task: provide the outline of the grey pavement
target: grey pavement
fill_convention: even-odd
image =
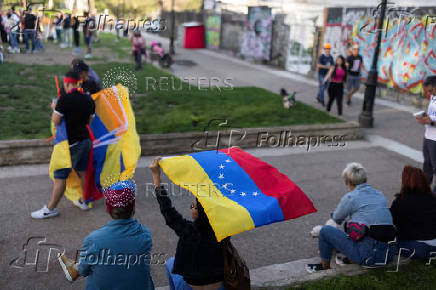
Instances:
[[[400,188],[402,167],[407,164],[421,166],[419,156],[423,131],[422,127],[416,125],[409,111],[394,106],[377,104],[375,110],[376,128],[366,130],[367,140],[350,142],[341,148],[321,147],[308,152],[301,148],[253,149],[249,152],[276,167],[294,181],[312,200],[319,212],[297,219],[265,226],[234,236],[232,240],[240,253],[246,260],[250,269],[288,262],[317,256],[317,240],[312,239],[309,234],[312,227],[324,223],[347,190],[340,175],[347,162],[360,161],[368,170],[370,184],[384,193],[390,203]],[[49,220],[31,220],[30,212],[39,208],[48,201],[52,184],[48,176],[48,165],[38,165],[0,168],[0,223],[2,231],[0,238],[0,289],[83,289],[87,280],[82,278],[71,285],[64,277],[60,267],[52,256],[47,264],[47,245],[36,244],[43,240],[54,248],[65,248],[68,255],[74,257],[86,235],[105,224],[109,219],[102,200],[97,202],[92,210],[83,213],[64,198],[59,205],[60,216]],[[180,77],[192,76],[203,77],[232,77],[235,85],[258,86],[277,92],[282,87],[298,91],[297,99],[320,108],[314,101],[316,90],[310,80],[271,68],[250,64],[203,50],[185,50],[178,48],[176,58],[195,61],[197,65],[192,67],[176,65],[172,68],[175,74]],[[152,157],[142,157],[135,175],[138,190],[136,218],[151,230],[153,237],[153,253],[161,254],[166,258],[173,256],[178,238],[166,225],[158,209],[157,203],[148,186],[152,180],[146,166]],[[190,194],[174,186],[170,188],[173,193],[172,199],[176,208],[188,218],[189,206],[193,199]],[[168,285],[163,265],[151,265],[153,279],[157,287]],[[361,106],[361,99],[355,99],[352,108],[345,108],[344,119],[356,121]],[[23,245],[27,249],[26,266],[13,261],[17,258],[24,258]],[[40,257],[36,266],[31,264],[38,248]],[[28,246],[24,245],[32,236]]]

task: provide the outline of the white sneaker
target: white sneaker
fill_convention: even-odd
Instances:
[[[20,54],[20,48],[16,47],[18,48],[15,48],[15,53]]]
[[[59,214],[56,208],[52,210],[48,209],[46,205],[44,205],[44,207],[38,210],[31,213],[31,217],[35,219],[42,219],[54,217],[58,215]]]
[[[73,204],[82,210],[84,210],[85,211],[90,209],[90,206],[89,208],[88,204],[85,203],[80,201],[81,200],[76,200],[78,201],[74,201]]]
[[[86,54],[85,54],[84,58],[87,59],[91,58],[92,56],[92,55],[88,53]]]

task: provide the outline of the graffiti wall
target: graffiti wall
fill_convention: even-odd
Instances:
[[[384,83],[389,87],[396,88],[404,92],[417,93],[422,93],[422,82],[426,76],[436,74],[436,8],[429,7],[421,8],[415,8],[389,7],[383,29],[383,35],[378,64],[378,71],[379,81]],[[329,8],[337,11],[327,12],[325,27],[324,43],[328,42],[332,43],[332,53],[335,57],[340,54],[346,56],[347,48],[355,43],[359,44],[360,52],[364,61],[363,78],[366,78],[371,65],[376,43],[376,35],[377,19],[379,11],[375,9],[361,8]],[[343,10],[341,15],[337,9]]]
[[[270,60],[271,56],[272,28],[272,17],[271,8],[265,7],[249,7],[248,15],[248,19],[246,23],[246,26],[243,37],[243,43],[241,49],[241,54],[245,56],[252,57],[256,59]]]
[[[378,71],[379,81],[386,83],[390,87],[394,87],[405,92],[418,93],[422,92],[422,83],[426,76],[431,75],[436,75],[436,21],[432,23],[428,20],[430,16],[428,15],[421,18],[407,17],[400,19],[391,19],[385,22],[385,26],[378,64]],[[363,76],[366,77],[367,72],[370,68],[376,42],[376,35],[375,30],[376,20],[373,18],[364,17],[354,25],[353,42],[359,44],[360,48],[360,52],[363,57],[365,67]]]
[[[210,49],[219,49],[220,45],[221,20],[221,16],[219,15],[210,15],[206,17],[205,26],[205,35],[206,47]]]

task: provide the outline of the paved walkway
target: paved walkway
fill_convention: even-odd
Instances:
[[[324,223],[343,195],[347,191],[340,176],[345,164],[351,161],[362,162],[368,171],[369,183],[384,193],[390,203],[400,188],[402,166],[406,164],[421,166],[422,159],[420,152],[423,128],[416,124],[411,113],[415,109],[377,100],[375,108],[375,128],[365,130],[366,140],[349,142],[343,147],[316,147],[309,151],[295,148],[265,149],[253,149],[248,151],[271,164],[288,176],[312,199],[319,212],[298,219],[266,226],[237,235],[233,239],[235,245],[254,272],[259,272],[258,268],[317,256],[317,241],[310,237],[309,231],[315,225]],[[51,220],[35,221],[30,218],[30,212],[41,207],[49,198],[52,185],[48,177],[48,165],[40,165],[0,168],[0,222],[3,233],[0,238],[0,289],[83,289],[87,279],[81,279],[73,284],[67,282],[53,257],[48,257],[48,251],[42,251],[44,244],[37,242],[43,240],[65,250],[70,256],[74,256],[84,237],[107,222],[109,218],[105,211],[103,202],[97,202],[93,210],[83,213],[64,198],[59,205],[60,216]],[[251,64],[225,55],[205,50],[185,50],[177,48],[176,60],[192,60],[196,66],[173,65],[173,72],[179,77],[206,77],[231,78],[234,85],[257,86],[276,92],[282,87],[297,91],[297,100],[322,108],[313,101],[317,90],[313,80],[265,66]],[[169,257],[174,255],[177,237],[166,225],[160,214],[156,200],[149,190],[152,179],[146,167],[152,157],[142,157],[135,175],[138,188],[136,218],[150,229],[153,235],[153,252]],[[192,195],[174,186],[172,199],[176,208],[188,218]],[[152,274],[156,287],[168,285],[163,265],[152,265]],[[351,108],[345,108],[344,116],[346,120],[356,121],[362,105],[361,99],[357,96]],[[42,255],[37,266],[31,263],[37,252]],[[26,264],[14,264],[15,258],[28,259]]]

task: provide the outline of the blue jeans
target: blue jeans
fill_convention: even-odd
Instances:
[[[29,42],[28,44],[29,39],[31,39],[32,45],[32,51],[36,50],[35,49],[35,31],[32,29],[25,29],[24,32],[24,39],[27,52],[29,49]]]
[[[329,81],[323,84],[322,83],[324,79],[325,75],[318,74],[319,90],[317,97],[317,98],[320,102],[324,103],[324,91],[328,88],[329,84]]]
[[[319,235],[319,242],[320,258],[328,262],[331,259],[333,250],[335,249],[343,254],[355,263],[366,266],[375,266],[376,264],[380,265],[392,261],[395,250],[395,246],[390,246],[386,243],[380,242],[366,236],[358,242],[354,242],[344,231],[331,226],[323,226]]]
[[[11,48],[17,48],[18,46],[17,38],[18,34],[18,32],[9,32],[9,34],[10,44]]]
[[[405,241],[401,240],[398,244],[398,250],[402,249],[400,255],[414,259],[427,260],[431,257],[435,257],[436,255],[436,247],[432,246],[429,245],[423,242],[420,242],[412,240]]]
[[[183,277],[177,274],[172,273],[174,261],[174,257],[172,257],[166,262],[165,267],[166,273],[168,277],[170,290],[192,290],[192,288],[184,281]],[[223,285],[217,290],[225,290],[225,286]]]

